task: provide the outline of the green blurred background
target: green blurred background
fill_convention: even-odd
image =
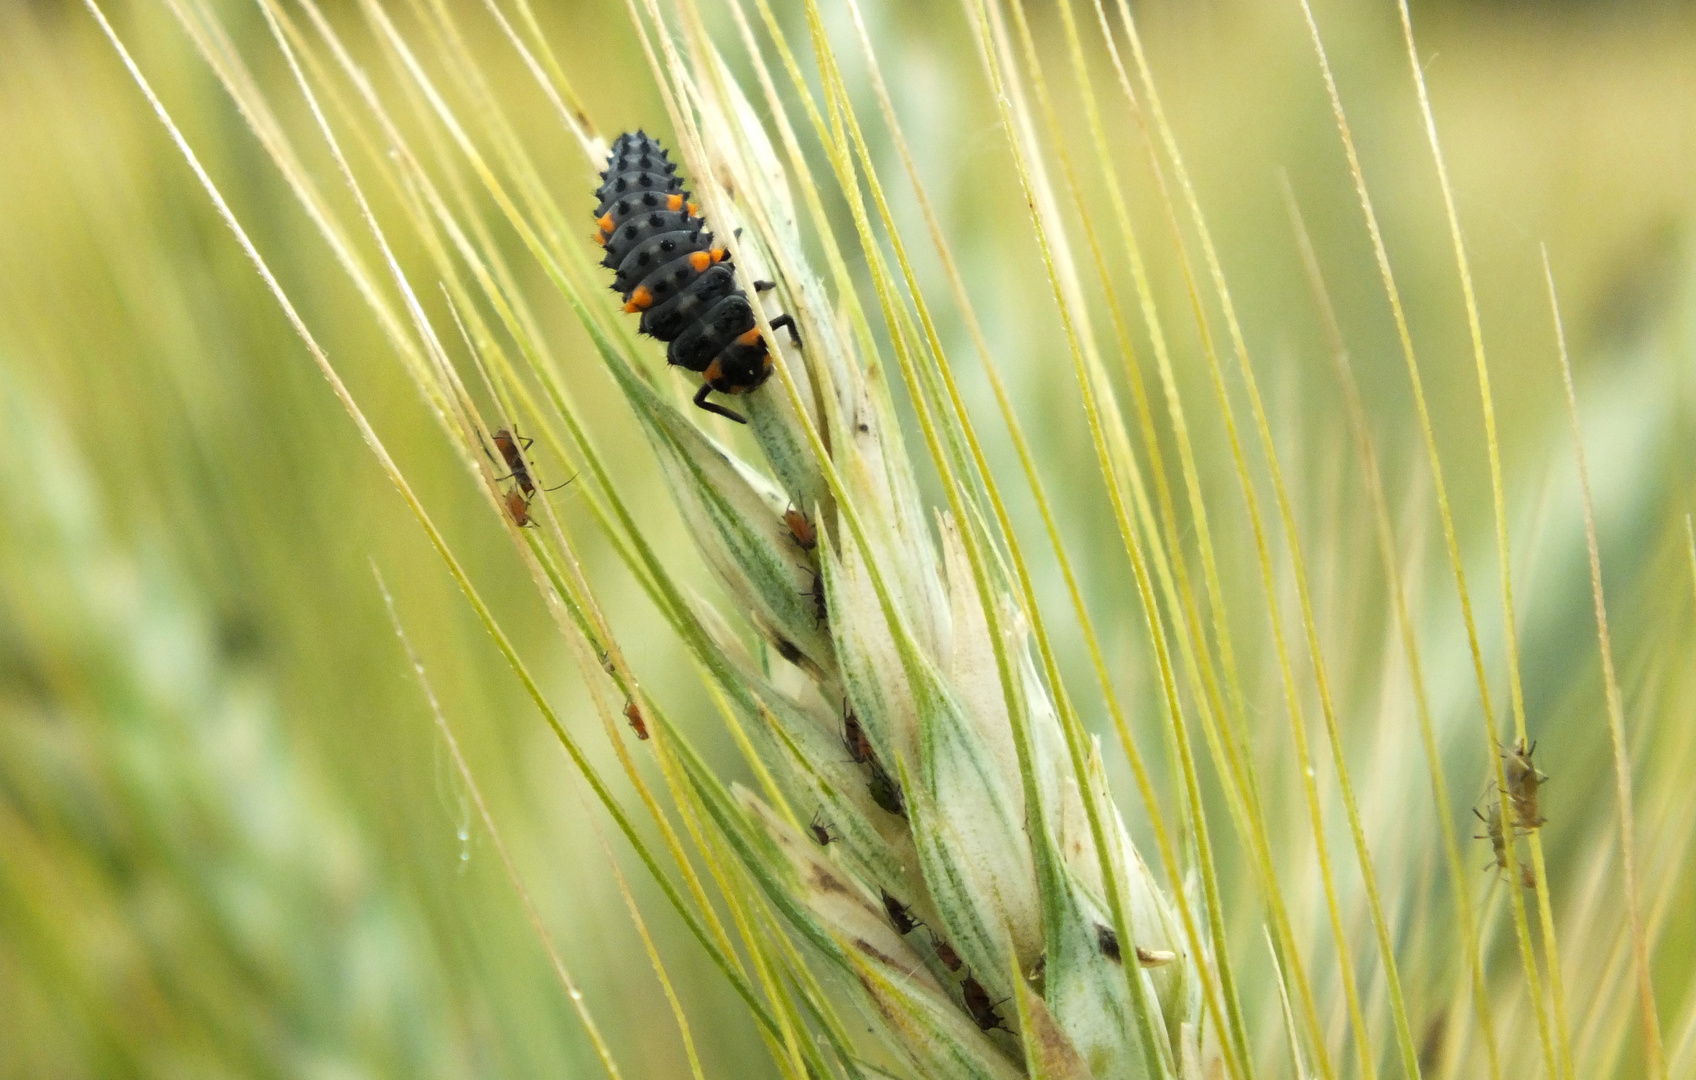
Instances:
[[[631,1077],[685,1075],[680,1043],[599,843],[606,824],[82,5],[0,0],[0,1076],[591,1076],[598,1068],[456,777],[384,611],[371,567],[380,569],[541,911]],[[1530,709],[1566,766],[1551,796],[1557,875],[1605,840],[1609,771],[1565,418],[1537,244],[1549,245],[1585,407],[1622,668],[1634,691],[1654,903],[1687,913],[1696,906],[1671,786],[1689,761],[1690,676],[1651,646],[1689,628],[1692,599],[1679,545],[1696,474],[1696,16],[1686,4],[1419,2],[1413,12],[1482,303],[1507,467]],[[1321,252],[1422,579],[1439,707],[1467,722],[1466,679],[1399,352],[1298,6],[1218,1],[1138,5],[1163,90],[1227,266],[1294,483],[1342,691],[1367,725],[1389,680],[1382,594],[1359,586],[1372,564],[1370,524],[1279,185],[1286,170]],[[1155,703],[1128,573],[1103,501],[1034,244],[972,47],[955,6],[864,4],[900,112],[1052,484],[1123,686],[1144,715]],[[546,612],[370,317],[166,7],[142,2],[107,9],[131,49],[566,717],[595,723]],[[1420,342],[1461,532],[1493,597],[1488,484],[1464,311],[1392,6],[1330,2],[1317,7]],[[663,126],[663,112],[621,4],[557,3],[538,11],[601,131]],[[520,257],[561,357],[582,356],[580,391],[634,505],[653,507],[654,541],[688,577],[704,580],[610,384],[541,276]],[[647,682],[736,771],[677,644],[579,513],[593,579]],[[754,1028],[638,873],[634,885],[691,1012],[711,1076],[771,1074]],[[586,204],[591,172],[571,151],[475,4],[460,5],[472,41],[542,161],[558,169],[564,205]],[[255,7],[225,2],[219,14],[282,113],[304,131],[304,111]],[[1690,927],[1663,941],[1662,1017],[1673,1043],[1688,1009]],[[1164,228],[1124,118],[1127,194],[1151,237]],[[1356,727],[1369,812],[1395,817],[1394,783],[1374,802],[1371,728]],[[1157,279],[1174,313],[1185,303],[1168,246],[1150,241]],[[1057,16],[1030,6],[1048,61],[1064,56]],[[1413,865],[1398,886],[1403,907],[1440,891]],[[1235,506],[1224,459],[1205,461],[1222,502]],[[1270,671],[1249,651],[1269,716],[1278,708]],[[322,152],[309,162],[327,190],[340,183]],[[986,385],[965,369],[967,392],[988,417]],[[330,14],[364,43],[355,5]],[[1016,463],[999,437],[995,462],[1011,485]],[[921,235],[915,204],[901,193],[896,211]],[[1227,571],[1255,589],[1249,558]],[[1271,803],[1295,817],[1295,787]],[[1199,366],[1184,387],[1208,401]],[[943,330],[966,357],[961,324]],[[1420,850],[1398,836],[1388,858]],[[1203,408],[1203,445],[1219,439]]]

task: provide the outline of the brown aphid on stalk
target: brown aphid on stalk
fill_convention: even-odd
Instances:
[[[1532,759],[1537,743],[1526,744],[1523,739],[1503,752],[1502,757],[1507,786],[1506,794],[1513,810],[1513,824],[1517,830],[1528,832],[1541,826],[1548,820],[1539,813],[1539,786],[1551,778],[1537,769]]]
[[[801,593],[802,596],[812,600],[815,614],[815,625],[826,622],[828,614],[827,599],[822,577],[815,572],[812,588]]]
[[[880,895],[886,911],[892,923],[902,936],[910,933],[923,923],[912,916],[908,907],[892,896],[885,890],[880,889]]]
[[[537,527],[537,523],[530,516],[530,500],[520,487],[515,487],[504,493],[504,498],[506,509],[514,524],[520,527]]]
[[[815,527],[801,511],[791,507],[784,512],[784,520],[796,544],[805,551],[811,551],[817,547],[817,535]]]
[[[968,974],[962,984],[963,1000],[968,1011],[981,1030],[988,1031],[998,1028],[1005,1031],[1010,1031],[1002,1017],[998,1013],[986,990],[972,975]]]
[[[845,703],[844,728],[843,742],[849,753],[852,761],[857,764],[866,764],[873,756],[872,748],[856,715]]]
[[[646,740],[650,737],[646,726],[645,719],[638,704],[633,700],[628,700],[623,713],[639,740]]]
[[[906,818],[906,811],[903,793],[899,783],[894,780],[874,757],[870,762],[869,792],[873,800],[880,808],[893,815]]]
[[[834,831],[834,827],[823,818],[823,810],[821,807],[815,814],[808,826],[808,830],[815,841],[822,847],[841,839]]]
[[[939,961],[951,972],[958,972],[962,966],[962,961],[958,954],[948,942],[933,932],[930,936],[933,949]]]

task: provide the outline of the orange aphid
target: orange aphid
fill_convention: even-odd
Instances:
[[[535,527],[536,523],[531,519],[529,511],[530,502],[521,487],[515,487],[505,493],[506,510],[516,526],[523,527]]]
[[[649,740],[649,735],[642,712],[634,700],[629,700],[626,705],[624,711],[626,718],[639,740]]]
[[[817,534],[812,524],[801,511],[791,507],[784,512],[784,520],[796,542],[803,550],[813,550],[817,544]]]

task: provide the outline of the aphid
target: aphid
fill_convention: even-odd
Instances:
[[[908,908],[884,890],[880,890],[881,898],[892,923],[899,933],[903,935],[910,933],[923,923],[913,917]]]
[[[822,577],[815,573],[812,588],[801,593],[803,597],[810,598],[813,603],[816,623],[822,623],[826,621],[828,614],[827,599]]]
[[[1539,827],[1548,820],[1540,814],[1538,804],[1540,785],[1549,780],[1549,776],[1537,770],[1532,759],[1537,743],[1527,744],[1522,740],[1502,753],[1507,788],[1506,793],[1513,809],[1513,824],[1519,831],[1530,831]]]
[[[791,533],[796,544],[804,550],[811,551],[817,547],[817,535],[814,526],[800,510],[790,507],[784,512],[784,520]]]
[[[1122,956],[1117,932],[1111,927],[1097,923],[1097,940],[1099,951],[1109,959],[1116,963],[1122,963]]]
[[[520,527],[536,527],[537,523],[532,520],[529,512],[530,500],[523,491],[521,487],[515,487],[505,492],[505,502],[507,511],[515,524]]]
[[[626,313],[641,313],[640,332],[668,343],[667,362],[701,374],[704,383],[693,399],[695,406],[743,424],[746,418],[706,398],[709,393],[744,394],[760,388],[774,368],[747,294],[737,284],[728,249],[716,243],[659,141],[641,131],[622,135],[614,142],[597,196],[595,239],[607,249],[602,265],[616,272],[612,289],[624,296]],[[800,343],[793,318],[785,313],[772,321],[771,328],[787,327],[793,341]]]
[[[1493,868],[1505,872],[1509,867],[1507,849],[1510,841],[1504,826],[1500,801],[1492,801],[1488,816],[1481,814],[1474,807],[1473,812],[1486,826],[1487,834],[1474,834],[1475,839],[1490,839],[1493,851],[1493,862],[1484,866],[1487,870]],[[1520,878],[1522,886],[1529,889],[1535,888],[1534,873],[1529,865],[1520,864]]]
[[[786,661],[792,664],[798,664],[803,660],[805,655],[798,646],[784,638],[778,637],[773,643],[780,656]]]
[[[962,961],[958,954],[950,944],[933,932],[930,936],[933,949],[939,961],[951,972],[957,972],[961,969]]]
[[[534,443],[532,439],[515,435],[510,429],[502,428],[492,433],[491,438],[509,470],[508,475],[496,478],[497,480],[514,479],[527,498],[533,498],[538,489],[527,467],[522,451],[527,450]],[[540,490],[547,491],[557,490],[573,481],[568,480],[563,484]]]
[[[829,822],[823,819],[823,812],[822,807],[814,816],[809,824],[808,829],[815,841],[821,846],[826,846],[830,843],[840,839]]]
[[[893,815],[905,818],[906,812],[903,793],[901,787],[876,760],[872,758],[870,766],[869,792],[874,802],[881,808]]]
[[[961,985],[965,1006],[980,1029],[987,1031],[997,1028],[1009,1030],[990,999],[986,990],[972,975],[968,974]]]
[[[1135,950],[1140,967],[1151,968],[1164,966],[1176,960],[1177,953],[1167,950],[1151,950],[1138,946]]]
[[[1494,862],[1486,866],[1493,865],[1501,869],[1506,869],[1508,864],[1506,851],[1508,842],[1503,823],[1500,803],[1493,801],[1487,816],[1479,813],[1475,806],[1472,811],[1486,827],[1486,834],[1474,834],[1473,839],[1490,839],[1493,848]]]
[[[649,740],[649,735],[642,712],[634,700],[628,700],[623,713],[639,740]]]
[[[851,709],[847,709],[845,704],[844,729],[844,744],[848,751],[853,762],[863,764],[872,758],[873,750],[856,715]]]

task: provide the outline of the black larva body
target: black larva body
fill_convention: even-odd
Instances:
[[[759,388],[771,374],[772,362],[746,293],[737,285],[728,252],[714,240],[660,142],[640,131],[621,135],[613,145],[598,197],[596,238],[607,250],[602,264],[615,272],[613,288],[624,296],[626,312],[641,313],[640,331],[668,343],[667,362],[701,374],[705,382],[694,398],[696,406],[743,423],[744,417],[705,399],[710,391],[741,395]],[[781,316],[772,326],[787,325],[794,331],[789,316]]]

